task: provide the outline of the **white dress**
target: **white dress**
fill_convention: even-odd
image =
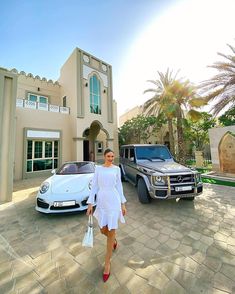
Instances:
[[[121,204],[125,203],[126,199],[123,194],[123,190],[121,180],[120,167],[113,165],[109,167],[101,166],[96,166],[94,176],[92,181],[92,185],[89,197],[87,203],[91,204],[95,204],[95,194],[96,196],[96,208],[94,214],[98,222],[100,228],[107,226],[109,230],[118,228],[118,221],[125,223],[121,208]]]

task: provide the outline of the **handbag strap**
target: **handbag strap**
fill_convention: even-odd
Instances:
[[[91,215],[89,215],[88,224],[89,227],[93,227],[93,216]]]

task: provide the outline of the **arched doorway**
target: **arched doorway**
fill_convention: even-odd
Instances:
[[[222,138],[220,142],[218,147],[219,149],[219,156],[220,166],[220,170],[225,173],[235,173],[235,134],[231,133],[232,132],[227,132]]]
[[[83,135],[84,140],[83,143],[83,160],[100,161],[103,157],[103,153],[104,149],[108,147],[108,143],[109,135],[107,131],[103,128],[102,124],[98,121],[93,121],[90,126],[84,130]]]

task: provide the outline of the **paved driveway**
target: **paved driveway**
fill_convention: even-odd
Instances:
[[[116,293],[120,294],[131,293],[165,293],[169,294],[194,293],[235,293],[235,188],[205,184],[205,193],[194,201],[154,201],[150,204],[143,205],[138,202],[135,188],[128,183],[124,183],[124,189],[128,202],[127,206],[128,212],[125,225],[121,225],[118,231],[118,239],[120,246],[113,255],[110,280],[104,284],[102,280],[102,275],[105,247],[105,238],[100,234],[96,225],[95,232],[95,245],[93,249],[86,249],[81,246],[87,220],[85,213],[80,213],[72,215],[50,216],[37,213],[34,209],[35,196],[40,180],[28,180],[15,183],[14,202],[0,206],[0,293],[54,293]]]

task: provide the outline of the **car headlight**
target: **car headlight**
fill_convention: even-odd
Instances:
[[[165,185],[166,183],[166,177],[164,176],[153,176],[152,179],[154,185]]]
[[[43,194],[47,192],[49,188],[50,184],[47,182],[46,182],[42,183],[42,184],[39,191],[40,191],[41,194]]]
[[[88,184],[89,191],[90,189],[91,191],[92,184],[92,180],[90,180]]]

